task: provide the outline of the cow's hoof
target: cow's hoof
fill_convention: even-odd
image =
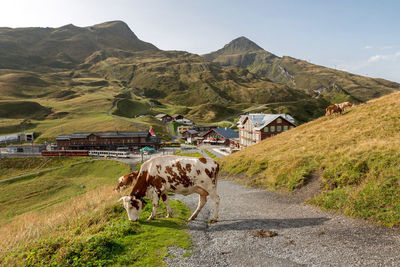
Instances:
[[[213,219],[209,221],[211,222],[209,223],[215,223],[219,220],[215,219]]]

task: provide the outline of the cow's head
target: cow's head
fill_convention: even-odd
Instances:
[[[124,196],[119,199],[119,201],[123,201],[124,208],[125,208],[128,214],[129,220],[133,221],[137,221],[139,218],[139,216],[144,205],[143,201],[135,198],[136,197],[130,196]]]
[[[118,179],[118,183],[117,185],[114,189],[114,191],[119,192],[123,189],[135,183],[136,179],[137,179],[138,171],[134,171],[134,172],[128,174],[124,176],[122,176]]]

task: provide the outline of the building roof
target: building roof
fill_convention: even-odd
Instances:
[[[192,134],[198,134],[199,132],[195,130],[190,129],[190,130],[185,131],[189,133]]]
[[[162,118],[166,116],[170,116],[167,114],[158,114],[154,117],[158,118]]]
[[[280,117],[295,125],[295,123],[294,119],[291,115],[287,114],[270,114],[256,113],[252,113],[245,116],[247,117],[254,126],[256,130],[260,130],[272,122],[276,119]],[[245,120],[243,119],[241,123],[242,124]]]
[[[18,134],[11,134],[13,135],[0,136],[0,142],[12,141],[17,140],[18,140],[19,136]]]
[[[147,132],[98,132],[78,133],[74,133],[70,135],[61,135],[57,136],[56,140],[64,140],[77,139],[86,138],[90,135],[92,135],[92,134],[101,138],[116,138],[143,137],[147,137],[150,133],[146,131]]]
[[[238,138],[239,138],[239,134],[230,128],[224,127],[226,128],[215,128],[211,130],[214,131],[222,136],[227,139]]]

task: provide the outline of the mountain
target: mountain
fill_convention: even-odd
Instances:
[[[0,68],[25,69],[31,70],[36,69],[72,68],[84,62],[85,59],[97,51],[107,50],[112,51],[122,50],[132,52],[147,50],[155,51],[159,50],[154,45],[141,41],[130,29],[123,21],[112,21],[87,27],[78,27],[71,24],[56,28],[0,28]]]
[[[247,112],[290,113],[299,124],[315,119],[324,114],[325,107],[331,103],[347,100],[358,102],[397,90],[398,84],[379,79],[373,79],[325,68],[287,57],[276,57],[245,37],[237,38],[218,51],[203,56],[181,51],[163,51],[151,44],[140,40],[124,22],[114,21],[86,27],[77,27],[71,24],[58,28],[0,28],[0,103],[4,110],[0,115],[0,134],[14,133],[22,128],[34,131],[40,140],[52,141],[57,134],[96,130],[100,131],[113,130],[129,131],[142,130],[152,125],[160,136],[168,137],[168,129],[153,117],[158,113],[181,114],[197,122],[216,122],[228,119],[233,121],[238,115]],[[15,106],[19,108],[18,116],[9,117],[15,110]],[[37,108],[38,112],[31,111]]]
[[[249,147],[221,159],[221,170],[232,175],[242,174],[237,181],[254,186],[275,190],[294,192],[298,196],[308,192],[303,199],[315,196],[310,202],[323,208],[337,210],[349,215],[372,220],[385,225],[400,225],[400,200],[397,196],[400,191],[399,175],[400,171],[400,127],[398,121],[400,114],[400,91],[353,107],[341,116],[329,119],[323,117],[262,141],[258,144]]]
[[[319,96],[321,93],[333,102],[338,102],[346,100],[357,102],[362,102],[396,91],[400,89],[400,84],[382,79],[375,79],[352,74],[347,72],[332,69],[314,64],[287,56],[279,57],[263,49],[250,40],[244,37],[240,37],[232,41],[221,49],[211,53],[203,55],[204,59],[218,64],[224,66],[238,66],[244,68],[257,75],[284,84],[293,88],[302,89]]]

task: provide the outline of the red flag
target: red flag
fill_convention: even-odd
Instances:
[[[151,125],[149,131],[149,132],[151,136],[155,136],[155,133]]]

